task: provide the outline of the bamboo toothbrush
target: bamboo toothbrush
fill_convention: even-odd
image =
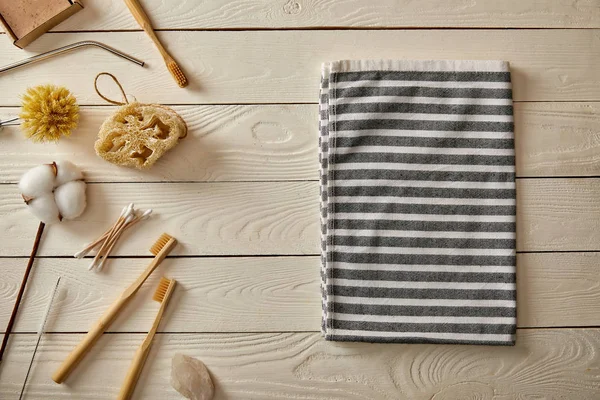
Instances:
[[[55,382],[60,384],[66,379],[76,366],[110,325],[129,300],[134,296],[145,281],[155,269],[173,249],[177,243],[176,239],[165,233],[164,232],[149,250],[155,257],[142,274],[136,279],[106,311],[55,372],[52,377]]]
[[[176,283],[175,279],[169,279],[162,277],[153,297],[153,299],[161,304],[152,326],[146,337],[136,352],[117,399],[120,400],[127,400],[131,398],[147,357],[149,353],[151,345],[172,293],[173,293]]]
[[[185,75],[179,66],[164,47],[156,35],[149,19],[138,0],[124,0],[130,11],[138,23],[150,38],[151,38],[161,54],[169,71],[179,86],[183,88],[188,85],[188,81]]]

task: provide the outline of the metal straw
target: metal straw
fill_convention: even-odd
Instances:
[[[36,55],[31,57],[0,68],[0,74],[25,65],[47,59],[82,47],[91,46],[99,47],[124,59],[143,67],[145,64],[144,62],[128,55],[100,42],[94,41],[80,41],[60,48]]]
[[[15,126],[20,125],[20,122],[18,122],[19,118],[20,117],[14,117],[14,118],[6,120],[0,120],[0,130],[5,126]]]

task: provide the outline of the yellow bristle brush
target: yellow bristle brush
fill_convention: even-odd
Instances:
[[[114,320],[118,314],[128,302],[137,292],[142,285],[154,270],[174,248],[177,244],[177,240],[164,232],[149,250],[155,256],[152,261],[145,270],[121,295],[105,312],[55,372],[52,377],[53,381],[60,384],[66,379],[76,366]]]
[[[125,2],[130,11],[138,23],[146,33],[150,37],[161,54],[169,71],[179,86],[183,88],[188,85],[188,80],[180,67],[167,51],[162,44],[156,35],[149,19],[138,0],[125,0]]]
[[[174,290],[176,283],[175,279],[169,279],[162,277],[156,290],[153,299],[161,304],[152,326],[146,337],[136,352],[117,399],[120,400],[127,400],[131,398],[147,357],[149,353],[152,342],[171,296]]]

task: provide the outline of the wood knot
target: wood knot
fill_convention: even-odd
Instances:
[[[301,9],[301,4],[293,0],[288,0],[283,7],[283,10],[285,14],[292,15],[296,15],[300,13]]]
[[[275,122],[257,122],[251,127],[252,136],[255,140],[261,143],[270,144],[284,143],[288,141],[292,138],[292,133],[279,123]]]

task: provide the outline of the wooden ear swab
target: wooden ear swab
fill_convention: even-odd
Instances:
[[[115,246],[118,240],[126,229],[128,229],[140,221],[147,219],[152,214],[152,209],[148,209],[140,215],[135,211],[133,202],[123,209],[117,221],[109,228],[96,240],[74,255],[77,258],[82,258],[99,245],[101,246],[87,269],[91,270],[94,268],[101,270],[112,250]]]
[[[104,263],[118,240],[126,228],[127,225],[135,218],[135,214],[130,214],[132,215],[128,215],[124,222],[121,226],[112,236],[107,238],[107,239],[100,250],[96,256],[94,260],[98,259],[98,262],[95,262],[91,265],[95,265],[99,272],[103,267]],[[103,246],[107,246],[106,250],[102,253]]]
[[[133,211],[133,202],[127,208],[125,214],[120,217],[108,236],[108,239],[104,242],[90,265],[89,270],[93,269],[98,264],[100,257],[108,247],[109,243],[113,236],[117,234],[130,216],[132,215]]]
[[[102,270],[103,267],[106,260],[112,251],[117,241],[125,230],[136,224],[138,222],[144,220],[148,218],[152,212],[152,209],[147,210],[140,216],[133,214],[127,218],[125,223],[123,226],[110,240],[109,246],[105,253],[103,254],[100,262],[97,266],[98,271]]]
[[[119,217],[115,223],[110,227],[95,241],[89,244],[82,250],[78,252],[73,256],[76,258],[82,258],[90,252],[94,248],[99,244],[103,242],[112,231],[116,225],[119,221],[121,217],[123,217],[127,210],[129,206],[125,206],[122,211]],[[129,204],[133,207],[133,203]]]

